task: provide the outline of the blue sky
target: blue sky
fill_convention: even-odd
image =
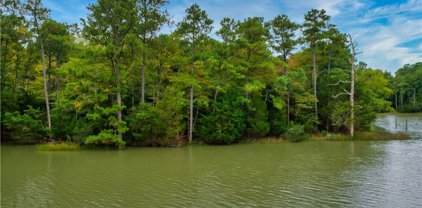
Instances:
[[[225,17],[229,17],[239,20],[252,16],[264,17],[267,21],[280,14],[285,14],[298,23],[302,23],[304,14],[312,8],[325,9],[332,18],[332,23],[336,24],[342,32],[352,34],[357,42],[359,48],[363,53],[359,55],[359,60],[364,61],[371,67],[393,72],[406,63],[422,62],[422,0],[371,0],[296,0],[292,1],[286,0],[170,0],[170,4],[166,7],[176,23],[183,19],[185,9],[194,3],[200,4],[201,8],[206,10],[210,18],[214,19],[214,30],[218,29],[220,20]],[[50,9],[52,17],[56,20],[69,23],[77,23],[88,14],[87,5],[95,0],[44,0],[44,5]],[[176,29],[171,27],[164,30],[169,31]]]

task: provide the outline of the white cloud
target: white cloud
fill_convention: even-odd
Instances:
[[[416,42],[414,46],[404,45],[406,43],[416,41],[422,37],[422,18],[420,18],[422,13],[422,1],[415,0],[411,0],[401,4],[393,4],[376,8],[365,13],[360,21],[355,21],[351,28],[346,29],[356,36],[355,39],[360,43],[361,49],[364,53],[359,57],[371,67],[379,68],[393,72],[404,64],[422,61],[422,51]],[[419,11],[419,16],[414,17],[410,13]]]
[[[422,0],[408,0],[407,2],[399,4],[392,4],[384,6],[378,7],[366,13],[364,17],[366,19],[384,18],[393,17],[397,15],[404,15],[404,13],[418,12],[422,12]]]
[[[361,32],[357,34],[357,40],[360,41],[362,49],[365,52],[360,57],[371,66],[384,69],[390,71],[394,71],[403,65],[409,63],[414,63],[422,60],[422,50],[419,50],[419,53],[414,51],[413,48],[400,46],[404,43],[422,36],[422,19],[418,20],[407,20],[399,19],[393,21],[390,25],[369,29]],[[416,44],[414,48],[417,48]]]

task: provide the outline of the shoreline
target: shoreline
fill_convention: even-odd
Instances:
[[[135,147],[150,148],[168,148],[181,147],[191,145],[223,146],[228,146],[238,144],[276,144],[297,143],[309,141],[318,141],[322,142],[329,141],[396,141],[409,140],[413,139],[409,135],[402,133],[376,132],[359,132],[352,138],[346,134],[336,133],[316,134],[312,134],[300,141],[289,141],[286,136],[274,137],[253,138],[243,139],[235,143],[222,145],[209,144],[199,141],[190,144],[184,143],[179,145],[169,146],[162,146],[144,145],[134,142],[128,142],[126,146],[131,148]],[[120,149],[112,145],[108,146],[91,146],[83,145],[83,143],[71,142],[56,142],[34,143],[20,143],[15,141],[13,142],[10,141],[6,142],[2,142],[2,145],[18,146],[23,145],[35,145],[39,151],[63,151],[99,149]]]

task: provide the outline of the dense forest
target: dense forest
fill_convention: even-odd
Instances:
[[[422,111],[422,63],[408,64],[391,74],[380,69],[373,69],[356,59],[361,49],[352,35],[342,33],[331,21],[326,11],[313,9],[304,15],[304,21],[300,23],[292,22],[288,16],[280,14],[270,21],[260,17],[250,17],[240,21],[224,17],[216,29],[214,22],[199,5],[194,4],[185,10],[185,16],[181,22],[175,22],[164,8],[169,2],[165,0],[100,0],[88,6],[89,14],[81,20],[80,24],[71,25],[54,21],[40,0],[4,1],[1,10],[1,133],[3,141],[37,142],[44,141],[71,141],[86,144],[120,145],[133,144],[165,146],[197,141],[213,144],[229,144],[243,139],[285,135],[292,140],[297,140],[306,134],[325,132],[340,132],[353,136],[355,131],[366,131],[379,112],[411,112]],[[168,34],[161,31],[170,25],[176,30]]]

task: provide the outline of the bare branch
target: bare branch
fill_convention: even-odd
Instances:
[[[337,83],[333,84],[328,84],[325,86],[336,86],[340,84],[341,83],[350,83],[350,81],[345,80],[347,81],[343,80],[339,80]]]
[[[331,98],[336,98],[340,96],[341,95],[349,95],[349,93],[340,93],[336,95],[331,96],[333,97]]]
[[[343,90],[346,94],[350,95],[352,94],[348,91],[344,89]]]
[[[351,93],[343,88],[342,88],[344,92],[342,93],[336,94],[338,95],[333,95],[332,98],[336,98],[340,96],[341,95],[351,95]]]

